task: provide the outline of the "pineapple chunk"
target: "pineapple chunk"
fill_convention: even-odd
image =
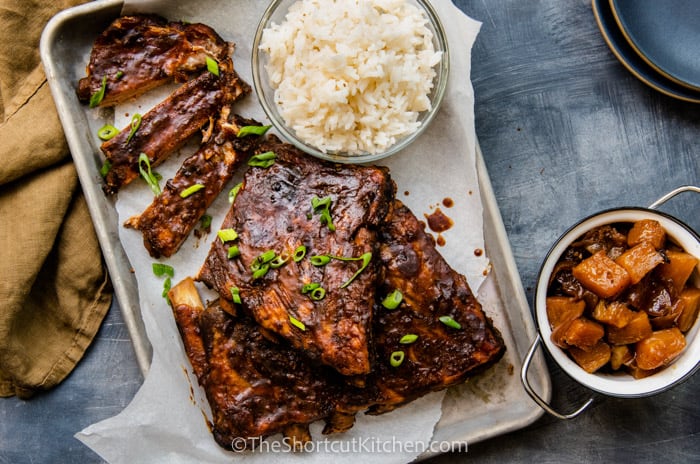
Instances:
[[[697,264],[698,259],[688,253],[672,250],[668,250],[665,252],[670,262],[659,265],[659,273],[661,277],[670,279],[673,281],[676,291],[680,293]]]
[[[585,302],[572,297],[560,296],[554,296],[546,298],[546,307],[547,315],[551,328],[554,329],[563,323],[573,320],[582,315],[585,309]]]
[[[611,350],[609,345],[602,341],[600,341],[590,349],[585,351],[574,346],[569,349],[570,354],[576,362],[580,366],[588,373],[593,373],[608,363],[611,357]]]
[[[635,349],[637,366],[641,369],[646,370],[650,370],[665,366],[681,354],[686,345],[685,338],[679,329],[674,327],[670,329],[666,329],[654,332],[648,337],[636,343]]]
[[[573,268],[572,272],[574,277],[587,289],[591,291],[601,298],[610,298],[622,292],[630,284],[630,277],[627,271],[608,257],[604,251],[600,251],[585,259]]]
[[[634,223],[628,234],[627,242],[630,247],[633,247],[643,242],[649,242],[654,248],[658,250],[663,248],[666,239],[666,235],[665,231],[659,222],[655,220],[645,219]]]
[[[563,338],[567,345],[574,346],[579,348],[585,351],[589,351],[593,347],[602,339],[605,334],[603,326],[584,317],[579,317],[571,322],[563,337]]]
[[[626,304],[618,301],[613,301],[607,304],[604,300],[600,300],[596,306],[592,314],[594,319],[605,324],[620,328],[624,327],[626,325],[635,317],[636,313],[630,309]]]
[[[628,345],[616,345],[611,347],[611,352],[610,365],[613,370],[619,370],[621,366],[630,363],[634,358],[634,356],[630,349]]]
[[[655,267],[664,262],[664,258],[655,248],[650,242],[643,242],[629,249],[616,259],[615,262],[623,267],[628,273],[630,277],[630,284],[637,284],[643,277]]]
[[[692,287],[683,290],[680,296],[679,302],[682,309],[677,321],[677,325],[680,331],[684,333],[691,329],[697,318],[698,313],[700,309],[700,289]]]
[[[607,341],[614,345],[620,345],[634,343],[652,335],[652,328],[648,316],[645,312],[641,311],[636,313],[635,317],[625,326],[621,328],[617,328],[613,326],[608,327],[607,336]]]

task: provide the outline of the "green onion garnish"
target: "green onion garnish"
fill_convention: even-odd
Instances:
[[[403,363],[405,355],[403,351],[395,351],[391,353],[390,358],[390,362],[391,366],[396,367],[400,366]]]
[[[100,169],[100,174],[103,178],[107,176],[108,173],[111,168],[111,164],[109,160],[105,160],[103,164]]]
[[[181,191],[179,195],[182,199],[186,198],[195,193],[205,188],[206,187],[202,184],[194,184]]]
[[[312,265],[317,266],[323,266],[330,262],[331,260],[331,256],[327,255],[316,255],[310,257],[310,261]]]
[[[242,187],[242,182],[236,185],[229,191],[228,196],[228,200],[230,204],[233,204],[238,193]]]
[[[266,168],[271,166],[274,162],[276,158],[276,154],[272,151],[268,151],[254,156],[249,159],[248,164],[249,166],[256,167]]]
[[[396,289],[389,294],[383,299],[382,304],[385,308],[392,310],[397,308],[402,301],[403,296],[400,290]]]
[[[274,269],[278,268],[282,266],[290,259],[290,255],[288,253],[284,252],[283,253],[274,257],[275,258],[270,261],[270,267]]]
[[[298,262],[302,260],[306,254],[307,249],[305,245],[301,245],[296,248],[292,257],[292,258],[294,262]]]
[[[208,56],[206,56],[205,60],[206,62],[207,70],[213,74],[217,76],[219,76],[219,67],[218,62],[214,59]]]
[[[301,289],[301,293],[304,294],[308,293],[320,287],[320,283],[319,283],[314,282],[303,285]]]
[[[238,246],[234,245],[233,245],[228,248],[227,257],[230,259],[240,256],[240,251]]]
[[[168,301],[168,305],[170,302],[168,297],[168,293],[170,290],[172,285],[170,276],[165,278],[163,286],[162,297],[164,298]]]
[[[141,124],[142,117],[139,113],[135,113],[132,118],[130,126],[130,131],[126,141],[128,144],[133,137],[140,126]]]
[[[242,302],[240,295],[240,291],[239,288],[234,286],[235,287],[230,287],[230,290],[233,302],[236,304],[241,304]]]
[[[210,228],[212,220],[213,219],[211,215],[205,214],[200,218],[200,227],[205,230],[207,230]]]
[[[263,264],[268,263],[273,260],[276,256],[276,254],[274,250],[267,250],[258,256],[255,260],[256,263]]]
[[[307,330],[306,329],[305,325],[299,320],[290,315],[289,316],[289,320],[291,324],[303,331]]]
[[[117,80],[121,79],[122,76],[123,78],[124,72],[120,70],[115,74],[115,79]]]
[[[217,232],[217,236],[220,238],[223,243],[236,240],[238,236],[237,232],[233,229],[231,228],[227,228],[229,229],[222,229]]]
[[[354,275],[342,285],[341,284],[341,288],[345,288],[367,267],[371,260],[372,256],[372,252],[367,252],[357,258],[341,258],[344,260],[362,260],[362,266],[357,270]],[[340,257],[335,259],[341,259]]]
[[[311,291],[310,294],[310,298],[315,301],[319,301],[325,297],[326,291],[325,289],[319,286]]]
[[[415,342],[418,338],[418,335],[414,334],[405,334],[399,341],[400,344],[411,344]]]
[[[118,134],[119,130],[115,126],[108,124],[106,124],[98,130],[97,135],[100,139],[105,141],[109,140]]]
[[[243,137],[247,135],[263,135],[270,129],[271,125],[259,126],[252,125],[250,126],[245,126],[241,127],[236,137]]]
[[[335,229],[330,213],[330,209],[332,200],[330,196],[327,196],[321,199],[315,196],[311,200],[312,209],[314,213],[320,214],[320,219],[321,223],[328,226],[329,230],[334,231]]]
[[[447,316],[443,316],[439,317],[440,322],[441,322],[447,326],[456,329],[461,329],[461,325],[450,316],[445,315]]]
[[[152,265],[152,270],[155,276],[160,277],[166,276],[174,277],[174,268],[171,266],[166,264],[154,262]]]
[[[154,194],[156,196],[160,195],[161,191],[159,186],[158,181],[151,169],[150,161],[148,157],[145,153],[140,153],[138,163],[140,173],[143,178],[149,186]],[[142,164],[146,165],[145,170],[142,165]]]
[[[255,280],[264,277],[267,273],[269,271],[270,267],[269,263],[265,263],[257,266],[253,271],[252,276],[253,280]]]
[[[98,91],[91,95],[89,103],[89,108],[93,108],[99,105],[102,101],[104,97],[106,89],[107,77],[103,76],[101,83],[101,87]]]

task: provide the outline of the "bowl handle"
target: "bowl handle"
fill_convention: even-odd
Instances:
[[[574,412],[567,414],[562,414],[556,411],[534,391],[527,377],[528,370],[535,353],[541,342],[541,335],[538,333],[536,338],[532,344],[523,362],[521,370],[521,381],[526,391],[531,398],[545,411],[556,418],[566,420],[575,418],[581,413],[593,402],[593,398],[589,398],[585,403]]]
[[[687,186],[682,186],[677,188],[666,194],[657,200],[649,206],[649,209],[656,209],[664,203],[674,197],[680,193],[687,191],[693,191],[700,194],[700,187],[689,185],[685,185]]]

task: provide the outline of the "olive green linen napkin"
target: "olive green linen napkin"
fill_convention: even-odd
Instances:
[[[82,357],[97,331],[111,303],[112,291],[92,224],[40,61],[39,42],[42,30],[50,18],[59,11],[85,1],[78,0],[46,1],[0,0],[0,93],[0,396],[17,396],[27,398],[37,391],[49,389],[63,380]]]

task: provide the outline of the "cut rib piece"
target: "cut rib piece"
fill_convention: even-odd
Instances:
[[[258,152],[274,152],[277,158],[269,168],[252,168],[246,173],[243,186],[221,228],[236,230],[239,237],[235,245],[240,249],[240,257],[228,259],[228,249],[231,244],[216,240],[197,278],[230,300],[232,287],[237,287],[244,305],[262,326],[288,340],[293,346],[306,352],[310,357],[334,368],[344,375],[366,374],[370,371],[369,352],[370,327],[378,270],[378,252],[377,229],[383,222],[393,198],[395,186],[385,168],[354,165],[337,165],[314,159],[271,136]],[[256,278],[251,268],[258,257],[269,251],[288,258],[301,246],[306,247],[306,257],[297,262],[289,258],[280,268],[272,268],[263,276]],[[321,219],[325,215],[313,211],[312,202],[314,198],[320,199],[329,198],[330,223]],[[315,301],[309,293],[302,294],[302,286],[317,283],[326,293]],[[356,260],[347,261],[334,258],[321,267],[313,265],[310,258],[315,255],[329,255]],[[346,285],[363,265],[360,256],[371,256],[365,269]]]
[[[87,75],[78,82],[77,96],[81,101],[87,103],[95,93],[100,91],[103,78],[106,78],[106,88],[99,106],[111,106],[142,94],[148,90],[174,80],[182,82],[198,71],[206,68],[206,56],[221,62],[232,55],[234,46],[226,42],[210,27],[203,24],[187,24],[180,22],[169,22],[164,18],[154,15],[134,15],[117,18],[95,41],[86,70]]]
[[[374,313],[373,338],[376,349],[372,376],[368,380],[368,385],[377,389],[378,395],[368,412],[375,414],[386,412],[427,393],[461,383],[468,377],[484,370],[499,360],[505,352],[505,345],[499,332],[485,315],[481,306],[471,291],[465,277],[451,268],[436,248],[434,238],[425,232],[424,226],[409,209],[396,200],[390,220],[381,230],[381,245],[380,260],[384,270],[384,276]],[[402,293],[403,299],[398,308],[391,310],[382,306],[381,298],[397,289]],[[399,351],[404,353],[403,362],[395,367],[390,364],[391,354]],[[450,327],[439,319],[445,315],[458,324]],[[405,335],[417,335],[413,343],[400,343]]]
[[[194,154],[185,160],[173,179],[168,180],[161,194],[155,197],[152,203],[141,215],[132,217],[124,225],[139,230],[143,233],[144,244],[150,255],[155,258],[172,256],[178,250],[196,224],[232,177],[242,161],[248,158],[259,142],[259,136],[249,135],[238,137],[240,128],[246,126],[260,126],[258,122],[245,119],[237,115],[230,116],[230,111],[227,107],[222,110],[220,118],[216,122],[209,140]],[[201,189],[183,198],[181,193],[195,185],[202,185]]]
[[[103,143],[101,149],[105,155],[110,167],[105,176],[104,192],[114,194],[123,186],[139,176],[139,155],[144,152],[154,168],[182,145],[208,121],[212,121],[223,106],[232,103],[250,90],[248,85],[241,80],[233,71],[227,72],[229,65],[224,63],[219,77],[208,71],[184,84],[163,101],[143,115],[138,129],[132,134],[129,126],[113,138]]]
[[[334,373],[328,368],[314,366],[300,353],[274,341],[274,337],[267,333],[247,317],[232,317],[227,313],[232,311],[229,303],[219,300],[204,308],[192,280],[188,278],[176,285],[169,293],[175,319],[194,372],[205,392],[212,411],[212,433],[218,445],[230,450],[234,439],[241,438],[250,440],[247,445],[251,448],[260,442],[253,439],[282,432],[294,442],[303,443],[309,439],[308,424],[327,416],[332,411],[337,387],[329,381]]]

